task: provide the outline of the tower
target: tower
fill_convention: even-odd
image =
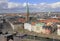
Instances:
[[[48,16],[50,16],[50,13],[52,12],[48,12]]]
[[[30,21],[29,20],[29,12],[28,1],[26,4],[26,22]]]

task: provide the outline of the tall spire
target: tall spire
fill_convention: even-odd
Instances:
[[[29,12],[28,1],[26,3],[26,12],[27,10],[26,17],[26,22],[30,21],[29,20]]]

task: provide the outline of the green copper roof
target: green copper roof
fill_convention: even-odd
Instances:
[[[37,23],[36,26],[44,26],[46,24],[44,23]]]

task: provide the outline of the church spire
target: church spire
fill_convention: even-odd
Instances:
[[[29,20],[29,11],[28,2],[26,2],[26,12],[27,10],[26,17],[26,22],[30,21]]]

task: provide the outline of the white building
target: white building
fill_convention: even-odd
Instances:
[[[32,25],[28,23],[24,23],[24,29],[31,31],[32,31]]]
[[[37,23],[34,25],[28,23],[24,23],[24,29],[31,31],[38,32],[36,33],[41,33],[43,29],[42,27],[44,26],[44,23]]]

